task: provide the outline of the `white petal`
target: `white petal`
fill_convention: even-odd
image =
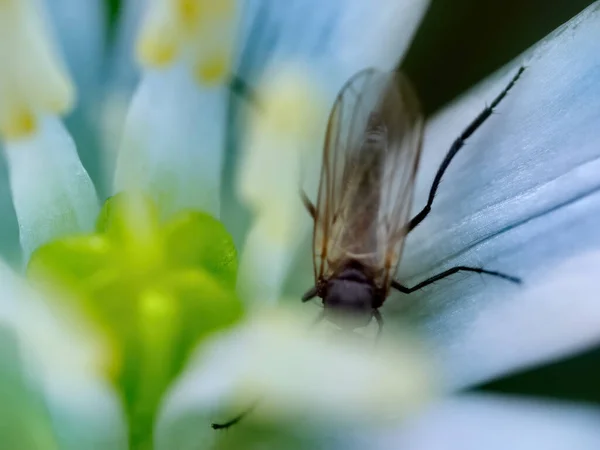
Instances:
[[[59,56],[43,10],[38,0],[10,0],[0,4],[0,54],[3,64],[4,70],[0,72],[0,130],[3,140],[12,140],[30,136],[38,130],[39,114],[64,114],[71,108],[74,101],[74,90],[68,74]]]
[[[42,119],[41,128],[33,137],[7,143],[5,149],[9,167],[10,184],[19,226],[21,246],[26,260],[35,249],[50,240],[69,234],[92,231],[98,212],[98,203],[94,187],[87,173],[81,164],[74,143],[60,121],[52,117]]]
[[[29,287],[0,262],[0,325],[15,333],[18,340],[27,374],[40,386],[44,401],[48,406],[61,448],[83,449],[104,448],[126,448],[123,416],[119,402],[100,375],[100,369],[106,361],[105,347],[82,324],[75,321],[75,316],[57,308],[48,307],[48,300]]]
[[[385,340],[374,346],[371,338],[355,335],[355,339],[327,332],[323,327],[308,329],[308,322],[288,313],[272,312],[262,314],[236,331],[217,339],[200,354],[200,362],[191,365],[167,400],[163,418],[168,422],[195,411],[209,415],[219,408],[229,406],[238,411],[259,400],[258,406],[250,416],[264,420],[277,421],[308,415],[311,421],[363,423],[379,422],[394,423],[430,400],[436,391],[435,375],[422,349],[407,335],[396,335],[393,344]]]
[[[104,62],[106,50],[107,23],[106,10],[106,2],[102,0],[44,0],[49,21],[61,51],[77,89],[78,101],[74,109],[65,120],[65,124],[78,146],[78,151],[83,164],[103,196],[104,190],[102,184],[102,167],[104,156],[99,147],[100,117],[100,103],[103,98],[102,85],[104,81]]]
[[[185,208],[201,209],[218,217],[220,212],[220,194],[222,165],[227,125],[227,104],[229,97],[229,83],[233,54],[233,46],[238,27],[238,2],[234,0],[211,2],[207,0],[193,0],[186,2],[159,0],[151,4],[144,19],[137,43],[137,57],[146,69],[132,102],[117,163],[115,190],[140,189],[150,193],[157,200],[164,216]]]
[[[222,156],[224,151],[227,90],[225,86],[203,88],[196,83],[185,64],[179,64],[161,71],[147,71],[134,96],[127,119],[124,136],[115,177],[115,190],[142,189],[151,193],[158,202],[164,214],[168,215],[185,208],[193,208],[206,211],[218,217],[220,204],[219,197],[221,176]]]
[[[337,447],[350,450],[366,448],[381,450],[404,448],[412,450],[530,450],[534,449],[555,450],[592,450],[600,448],[600,409],[584,405],[486,395],[469,395],[449,399],[435,405],[422,414],[408,421],[399,430],[391,430],[359,436],[352,433]]]
[[[280,296],[282,287],[297,249],[311,229],[311,221],[298,198],[298,187],[304,184],[309,196],[314,199],[327,117],[334,99],[343,84],[359,70],[375,66],[387,71],[395,68],[409,43],[428,5],[428,1],[381,1],[375,8],[369,0],[335,1],[330,2],[302,1],[279,2],[275,1],[249,2],[244,19],[245,45],[240,55],[238,72],[243,79],[258,92],[258,105],[249,111],[245,133],[241,135],[237,190],[239,198],[255,214],[256,219],[247,239],[240,266],[240,284],[246,298],[273,303]]]
[[[598,82],[600,55],[600,15],[598,2],[493,77],[436,116],[428,126],[414,210],[423,205],[436,169],[453,140],[477,113],[498,94],[522,62],[528,69],[494,114],[468,141],[451,165],[441,184],[430,215],[408,238],[399,278],[409,286],[454,265],[480,266],[522,277],[524,285],[516,286],[502,280],[476,275],[457,275],[406,297],[388,299],[385,311],[406,309],[422,322],[438,349],[440,357],[447,366],[449,383],[458,386],[480,381],[532,363],[555,357],[586,345],[600,337],[600,312],[596,292],[600,247],[600,235],[597,231],[600,218],[600,127],[600,86]]]

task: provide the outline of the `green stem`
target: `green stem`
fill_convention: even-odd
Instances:
[[[163,396],[173,378],[173,350],[177,328],[177,316],[172,298],[155,291],[143,293],[140,299],[139,322],[140,340],[137,355],[140,359],[136,374],[133,388],[136,394],[130,406],[129,414],[130,446],[131,450],[153,450],[154,425]]]

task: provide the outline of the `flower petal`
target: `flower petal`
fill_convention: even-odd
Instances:
[[[104,65],[107,30],[106,2],[102,0],[44,0],[49,21],[59,46],[77,89],[78,101],[74,109],[65,119],[65,124],[78,146],[78,152],[84,166],[96,184],[97,189],[103,196],[105,189],[102,183],[106,181],[103,176],[104,155],[99,145],[100,133],[100,103],[103,99],[102,85],[104,81]]]
[[[600,131],[599,79],[600,44],[600,3],[596,3],[474,90],[436,116],[431,122],[426,135],[422,169],[418,178],[414,212],[424,205],[435,172],[451,143],[474,117],[500,92],[521,63],[527,64],[526,71],[492,116],[472,136],[450,166],[442,181],[430,215],[408,238],[399,278],[404,284],[411,286],[447,268],[458,265],[479,266],[521,277],[524,285],[518,286],[491,277],[458,275],[426,288],[406,298],[388,300],[384,309],[388,315],[403,309],[421,322],[435,344],[448,372],[448,382],[456,387],[470,384],[572,351],[600,338],[600,309],[595,291],[600,244],[597,227],[600,216]]]
[[[404,448],[415,450],[477,450],[481,449],[498,450],[510,449],[515,450],[547,449],[558,450],[592,450],[600,447],[600,409],[580,404],[563,403],[521,398],[515,398],[485,395],[468,395],[449,399],[434,405],[422,414],[408,421],[400,429],[365,434],[361,436],[351,431],[336,448],[352,450],[366,448],[381,450]]]
[[[222,158],[224,150],[226,107],[227,92],[224,86],[217,88],[199,88],[185,64],[179,64],[158,72],[146,73],[133,98],[125,126],[125,132],[115,174],[115,191],[142,189],[151,194],[158,203],[162,213],[168,216],[183,209],[199,209],[218,216],[220,205],[219,199]]]
[[[333,333],[323,327],[308,330],[306,320],[298,318],[298,313],[267,312],[263,312],[237,331],[216,339],[212,345],[202,348],[200,364],[193,364],[175,388],[166,404],[164,420],[171,421],[190,413],[201,411],[207,416],[226,405],[233,406],[234,415],[258,400],[257,406],[250,416],[277,422],[308,415],[311,421],[363,423],[397,421],[429,400],[436,392],[435,376],[423,350],[408,336],[395,336],[394,344],[384,340],[374,347],[372,339],[357,335],[350,336]]]
[[[343,84],[358,71],[368,67],[390,70],[396,67],[428,5],[427,1],[400,1],[384,0],[375,6],[368,0],[336,1],[331,2],[291,1],[284,4],[276,1],[249,2],[245,24],[246,44],[240,56],[238,74],[256,90],[256,105],[250,106],[239,144],[242,152],[238,169],[237,195],[254,214],[256,219],[248,235],[240,266],[240,286],[250,298],[268,302],[277,300],[296,251],[310,230],[311,222],[299,199],[298,188],[304,183],[309,196],[314,199],[327,118],[334,99]]]
[[[19,350],[18,342],[13,333],[1,324],[0,329],[0,383],[2,394],[2,402],[0,406],[0,438],[6,447],[7,443],[10,448],[36,448],[52,450],[57,448],[56,437],[53,430],[50,417],[43,401],[32,382],[26,378],[22,360]]]
[[[10,173],[10,184],[20,232],[20,240],[25,260],[39,246],[55,238],[69,234],[92,231],[99,208],[94,186],[78,158],[75,146],[71,138],[60,121],[54,118],[48,117],[43,120],[40,131],[28,139],[8,142],[5,149]]]
[[[222,163],[225,144],[226,123],[233,44],[237,31],[238,16],[237,1],[225,0],[216,3],[205,0],[159,0],[151,5],[144,21],[137,44],[138,57],[146,69],[132,102],[128,116],[116,170],[115,190],[139,189],[150,193],[158,203],[162,213],[167,216],[186,208],[199,209],[219,217]]]
[[[69,111],[74,102],[74,90],[67,72],[55,49],[55,44],[45,22],[44,12],[37,0],[11,0],[2,3],[0,13],[0,27],[2,31],[0,42],[0,52],[5,69],[0,74],[0,131],[4,140],[12,140],[30,136],[38,130],[39,115],[48,114],[63,114]]]
[[[50,308],[45,298],[28,286],[0,262],[0,325],[15,333],[22,356],[24,372],[19,375],[34,380],[39,386],[38,399],[46,404],[52,420],[52,428],[61,448],[72,449],[104,448],[125,449],[125,433],[119,401],[99,375],[105,356],[105,349],[88,330],[84,329],[75,317],[58,308]],[[3,335],[0,344],[5,343]]]

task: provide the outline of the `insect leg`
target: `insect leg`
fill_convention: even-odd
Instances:
[[[305,190],[300,190],[300,195],[303,203],[305,207],[313,219],[314,220],[316,220],[317,212],[316,207],[310,200],[304,191]]]
[[[463,146],[465,142],[486,120],[491,115],[493,111],[509,92],[526,68],[522,65],[508,84],[498,96],[494,99],[490,105],[485,107],[484,109],[467,127],[453,143],[439,167],[429,192],[427,203],[423,209],[410,220],[408,227],[408,233],[412,230],[424,220],[431,210],[431,207],[442,177],[453,159],[458,152]]]
[[[510,275],[495,271],[491,271],[479,268],[463,266],[456,266],[423,281],[412,287],[406,287],[395,280],[392,281],[391,286],[401,292],[407,294],[411,293],[437,281],[459,272],[473,272],[497,277],[517,284],[521,284],[521,279]]]
[[[316,286],[312,286],[302,297],[302,301],[303,303],[309,301],[318,295],[318,291]]]
[[[257,405],[257,401],[248,408],[236,416],[228,421],[223,423],[212,423],[211,426],[214,430],[218,430],[230,428],[231,426],[235,425],[241,421],[245,417],[253,411]]]

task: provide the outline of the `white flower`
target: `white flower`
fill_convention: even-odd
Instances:
[[[7,0],[0,3],[0,134],[8,165],[11,192],[24,260],[42,244],[62,237],[92,232],[99,211],[97,194],[140,189],[151,194],[166,219],[188,207],[220,217],[243,244],[238,287],[253,309],[249,320],[235,330],[205,343],[166,403],[155,440],[157,448],[180,448],[203,440],[207,447],[223,437],[210,429],[210,421],[246,405],[258,394],[261,400],[249,423],[299,423],[295,430],[325,448],[395,448],[399,445],[431,449],[444,443],[472,439],[483,447],[531,448],[551,443],[558,449],[597,448],[596,408],[459,395],[431,403],[437,396],[596,344],[600,334],[600,310],[595,303],[595,270],[600,258],[596,227],[598,132],[599,3],[593,6],[429,121],[414,206],[423,206],[434,172],[453,139],[503,87],[521,63],[528,69],[491,118],[472,136],[444,176],[430,216],[409,236],[398,277],[409,286],[458,263],[511,272],[525,281],[522,288],[475,276],[456,276],[408,297],[391,297],[383,307],[388,337],[376,348],[307,330],[306,322],[260,306],[272,305],[287,294],[295,299],[312,283],[311,272],[294,267],[308,261],[310,220],[297,196],[301,183],[313,199],[325,124],[334,97],[348,77],[367,66],[390,70],[400,62],[427,7],[426,0],[381,0],[375,8],[371,0],[238,0],[181,0],[127,1],[116,33],[118,47],[108,49],[104,35],[105,5],[99,0]],[[107,344],[83,317],[32,291],[3,265],[0,271],[0,325],[14,341],[0,333],[0,343],[19,350],[0,354],[0,370],[25,354],[25,370],[17,370],[18,376],[30,375],[42,388],[37,398],[48,403],[48,413],[35,411],[63,448],[126,448],[121,412],[105,382]],[[176,336],[177,327],[161,328],[161,311],[175,317],[168,297],[148,291],[146,337]],[[398,316],[413,322],[427,342],[417,346],[410,337],[391,345]],[[2,227],[11,227],[10,216],[3,212]],[[161,364],[152,365],[153,372],[164,376]],[[468,435],[470,422],[482,432]],[[134,66],[134,43],[141,70]],[[30,399],[32,388],[18,393]],[[241,208],[250,213],[250,227]]]

